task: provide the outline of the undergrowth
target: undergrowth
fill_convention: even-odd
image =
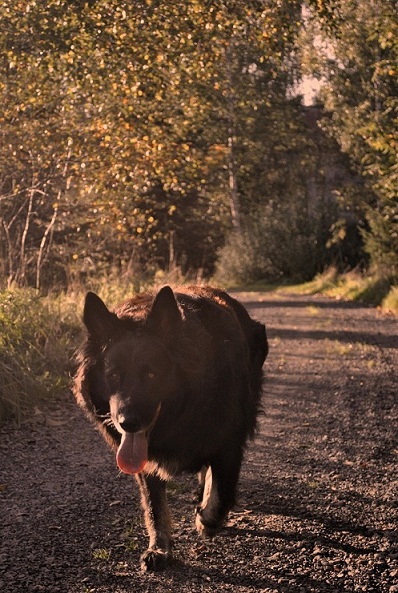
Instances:
[[[76,303],[63,296],[40,298],[34,290],[20,289],[0,292],[0,420],[12,418],[19,423],[27,412],[49,394],[67,388],[71,367],[71,361],[80,331]]]

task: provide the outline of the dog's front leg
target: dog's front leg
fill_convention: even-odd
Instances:
[[[228,513],[234,505],[237,485],[242,458],[242,450],[239,446],[234,449],[230,447],[225,455],[214,459],[207,470],[204,481],[203,500],[196,510],[196,527],[200,534],[205,537],[212,538],[224,525],[226,521]],[[199,481],[203,483],[203,473]]]
[[[140,488],[142,505],[144,512],[145,522],[149,537],[149,545],[148,550],[141,556],[141,566],[144,571],[155,571],[164,569],[168,562],[171,556],[171,520],[166,498],[166,482],[156,476],[146,475],[141,473],[136,476]]]

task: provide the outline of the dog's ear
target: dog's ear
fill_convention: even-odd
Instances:
[[[117,327],[118,319],[115,314],[110,312],[102,300],[94,293],[88,292],[86,296],[83,315],[83,320],[90,338],[102,343],[108,341]]]
[[[165,286],[157,294],[153,303],[146,322],[146,326],[150,331],[167,339],[173,336],[179,328],[182,321],[182,316],[173,292],[169,286]]]

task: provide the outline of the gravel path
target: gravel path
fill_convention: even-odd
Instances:
[[[139,573],[139,557],[147,544],[134,480],[118,473],[113,455],[77,408],[69,394],[50,402],[47,409],[35,410],[31,419],[19,428],[4,425],[0,431],[0,592],[5,593],[49,593],[218,592],[306,593],[335,592],[398,593],[398,321],[375,310],[324,298],[252,293],[238,295],[255,317],[267,324],[271,350],[266,366],[267,380],[260,434],[248,449],[240,483],[239,502],[225,530],[210,543],[199,540],[193,526],[193,496],[196,481],[187,476],[170,483],[169,498],[174,517],[175,564],[165,573],[151,575]]]

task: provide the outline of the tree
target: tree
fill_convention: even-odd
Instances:
[[[182,245],[182,234],[175,227],[176,218],[186,219],[192,208],[192,195],[202,204],[207,201],[209,211],[218,221],[218,236],[230,219],[233,227],[240,227],[241,208],[238,170],[246,165],[241,160],[244,154],[250,159],[251,155],[240,150],[240,145],[246,142],[246,129],[252,129],[255,111],[266,100],[270,108],[275,100],[285,100],[286,84],[282,85],[280,73],[285,72],[284,61],[293,44],[299,3],[287,3],[243,2],[212,2],[206,5],[193,1],[163,4],[153,3],[138,3],[133,7],[118,3],[117,10],[103,18],[103,29],[108,35],[99,39],[97,49],[100,55],[111,56],[111,73],[116,73],[110,88],[111,100],[97,110],[100,115],[92,133],[97,135],[102,148],[103,169],[107,171],[106,186],[99,191],[105,201],[102,210],[106,213],[110,193],[117,194],[111,201],[119,206],[121,231],[130,236],[135,232],[134,245],[147,253],[149,245],[158,255],[163,250],[163,261],[170,261],[165,248],[171,244],[168,228],[177,238],[177,245]],[[107,68],[105,81],[101,71],[93,75],[98,88],[105,88],[110,74]],[[187,243],[180,254],[192,251]],[[158,199],[158,208],[154,208],[153,195]],[[229,203],[231,217],[225,215]],[[126,212],[135,212],[136,220]],[[218,243],[213,240],[213,254]],[[117,196],[123,195],[123,204]]]
[[[288,75],[287,59],[291,52],[298,23],[299,2],[231,1],[216,0],[204,4],[196,0],[172,2],[100,0],[93,2],[51,0],[44,5],[27,0],[16,3],[1,2],[2,54],[0,73],[2,144],[0,159],[3,268],[10,281],[40,285],[51,283],[57,277],[64,280],[91,270],[167,267],[172,259],[184,263],[184,270],[199,266],[211,271],[219,244],[230,226],[239,226],[245,191],[239,180],[260,145],[251,145],[248,137],[260,105],[265,101],[270,108],[285,98]]]
[[[326,81],[320,96],[331,116],[324,123],[324,127],[339,143],[343,151],[349,154],[353,166],[364,177],[368,188],[362,206],[366,213],[368,229],[364,231],[365,248],[370,257],[372,269],[393,277],[398,276],[398,142],[397,129],[398,89],[397,75],[398,51],[398,18],[395,1],[364,0],[347,2],[337,1],[329,4],[329,14],[315,33],[327,39],[326,52],[318,51],[312,70]]]
[[[72,13],[64,15],[58,2],[49,2],[45,11],[32,2],[22,2],[11,5],[7,2],[1,2],[0,7],[2,34],[1,38],[0,87],[1,98],[0,117],[1,126],[0,173],[0,248],[2,253],[3,273],[10,283],[35,285],[40,288],[45,262],[50,261],[53,281],[58,279],[57,262],[61,270],[60,245],[74,226],[70,216],[74,199],[71,192],[72,178],[76,189],[81,156],[83,137],[76,118],[73,91],[72,63],[67,40],[77,17]]]

